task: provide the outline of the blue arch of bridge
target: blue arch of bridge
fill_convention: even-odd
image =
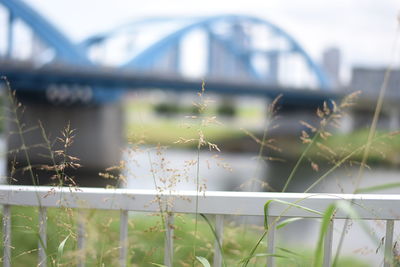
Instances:
[[[285,38],[290,43],[292,51],[299,54],[305,59],[306,63],[312,72],[316,75],[319,85],[323,89],[328,89],[331,87],[328,79],[324,73],[305,51],[295,39],[282,29],[271,22],[254,17],[249,16],[229,15],[206,17],[188,25],[161,39],[150,46],[141,53],[126,63],[123,67],[132,66],[138,66],[146,63],[155,55],[162,53],[164,49],[180,41],[181,38],[194,29],[205,27],[215,22],[223,20],[230,20],[235,21],[242,20],[265,25],[274,31],[274,33]],[[49,22],[23,2],[19,0],[0,0],[0,3],[8,9],[11,16],[15,16],[21,19],[30,26],[34,33],[38,35],[42,40],[55,50],[58,57],[66,62],[76,64],[90,65],[91,63],[84,51],[83,46],[75,45]],[[139,22],[139,24],[154,21],[150,19]],[[104,39],[107,35],[101,36],[100,39]]]
[[[0,0],[0,4],[7,8],[10,13],[10,16],[19,18],[26,23],[39,38],[56,51],[57,58],[69,63],[76,64],[82,64],[87,65],[91,64],[85,53],[85,51],[74,44],[42,16],[25,3],[19,0]]]
[[[157,23],[168,22],[172,21],[176,18],[168,17],[151,17],[149,18],[143,18],[135,20],[125,24],[120,25],[107,32],[102,32],[91,36],[85,39],[81,42],[80,41],[79,45],[81,48],[86,50],[91,46],[98,44],[112,37],[118,33],[120,31],[126,28],[137,28],[144,25],[148,25],[153,23]]]
[[[313,72],[317,79],[321,89],[332,89],[328,78],[322,69],[317,65],[303,48],[294,38],[281,28],[271,22],[256,17],[239,15],[222,15],[220,16],[216,16],[203,18],[183,27],[169,35],[159,40],[127,62],[123,67],[136,66],[144,66],[150,62],[152,58],[164,52],[166,48],[179,42],[181,38],[193,30],[200,28],[206,27],[215,22],[224,20],[239,21],[241,20],[264,25],[271,29],[276,35],[281,36],[288,41],[291,46],[291,51],[302,56],[306,63],[309,69]],[[114,34],[115,31],[111,31],[101,35],[95,36],[91,39],[88,39],[86,44],[89,45],[94,43],[101,42]],[[158,22],[156,20],[144,20],[142,21],[136,21],[131,24],[132,27],[148,23]],[[166,18],[161,19],[166,21]],[[116,31],[121,29],[117,28]],[[125,25],[126,27],[130,25]]]
[[[56,52],[56,59],[70,64],[87,65],[89,66],[93,64],[86,55],[85,49],[73,43],[63,34],[41,15],[25,3],[19,0],[0,0],[0,4],[7,8],[11,17],[18,18],[25,22],[38,37]],[[111,102],[120,98],[121,90],[109,90],[104,88],[96,87],[94,91],[93,100],[94,103],[98,103]]]

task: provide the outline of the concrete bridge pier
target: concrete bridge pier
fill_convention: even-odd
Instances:
[[[49,154],[41,130],[38,126],[38,121],[41,121],[49,138],[53,144],[52,151],[63,150],[63,144],[59,141],[54,141],[59,137],[63,138],[62,132],[69,123],[74,131],[73,145],[67,148],[67,154],[78,158],[82,167],[76,169],[68,168],[64,171],[69,175],[74,176],[74,179],[79,186],[94,186],[119,185],[115,179],[105,179],[99,176],[99,172],[104,172],[108,168],[119,164],[124,142],[123,132],[124,119],[120,101],[98,105],[90,105],[58,106],[47,103],[39,103],[27,101],[22,101],[24,111],[21,115],[20,122],[27,131],[23,133],[29,157],[28,161],[25,154],[16,123],[9,123],[9,129],[12,134],[8,140],[8,150],[17,152],[8,155],[9,171],[12,175],[11,183],[22,184],[32,184],[32,176],[26,167],[31,163],[34,175],[38,177],[39,184],[59,184],[50,177],[56,173],[52,170],[44,170],[43,165],[53,165],[52,160],[48,158]],[[56,156],[56,164],[62,164],[63,156]],[[14,174],[13,167],[17,168]],[[113,174],[119,174],[118,170]]]

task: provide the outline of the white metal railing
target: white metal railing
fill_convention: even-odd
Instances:
[[[156,196],[161,197],[161,201],[173,201],[170,214],[166,221],[166,225],[173,225],[173,213],[200,213],[217,215],[215,229],[219,240],[215,241],[222,244],[223,221],[225,215],[239,215],[264,216],[264,204],[270,200],[280,200],[271,202],[268,211],[269,222],[274,222],[277,217],[292,217],[317,218],[322,216],[284,203],[294,203],[323,213],[331,204],[340,201],[350,202],[359,219],[366,220],[373,220],[377,219],[386,221],[385,253],[384,266],[390,266],[393,244],[394,221],[398,219],[400,214],[400,196],[396,195],[348,194],[319,194],[285,193],[237,192],[219,192],[211,191],[198,194],[194,191],[183,191],[160,195],[158,191],[150,190],[83,188],[78,189],[22,186],[11,186],[1,185],[0,190],[0,205],[3,205],[3,240],[4,248],[3,267],[11,266],[11,221],[10,206],[39,206],[39,233],[41,240],[38,246],[39,266],[46,266],[46,256],[43,246],[46,246],[46,208],[51,207],[67,207],[71,208],[116,210],[120,210],[120,266],[126,266],[128,242],[128,211],[159,212],[159,205],[154,200]],[[173,248],[173,227],[166,227],[166,232],[164,264],[172,267]],[[331,266],[333,220],[325,237],[324,248],[324,266]],[[83,221],[78,221],[77,238],[77,248],[83,251],[85,244],[85,227]],[[275,229],[271,226],[267,235],[268,253],[273,254]],[[217,242],[215,246],[214,263],[215,267],[221,266],[222,258]],[[347,213],[338,210],[335,214],[335,219],[344,219],[348,217]],[[274,266],[274,257],[267,257],[267,266]],[[84,257],[78,265],[84,267]]]

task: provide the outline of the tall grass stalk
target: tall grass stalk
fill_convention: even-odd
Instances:
[[[390,63],[384,74],[384,79],[380,88],[379,93],[371,125],[369,131],[368,137],[365,149],[363,155],[361,164],[357,175],[354,192],[352,193],[357,193],[365,170],[365,166],[369,155],[372,142],[376,132],[377,125],[382,108],[385,94],[387,89],[390,76],[394,65],[397,59],[397,54],[399,43],[398,41],[400,33],[400,16],[399,14],[397,23],[397,27],[394,40],[393,42],[392,53],[394,60],[390,62]],[[349,219],[346,219],[342,230],[337,249],[334,259],[333,263],[333,267],[337,267],[338,260],[342,247],[346,231],[349,221]]]
[[[12,91],[10,83],[6,77],[2,76],[1,78],[4,82],[6,86],[7,96],[8,94],[8,100],[10,104],[8,105],[10,109],[12,118],[11,121],[16,125],[17,129],[17,133],[19,137],[21,143],[21,147],[19,148],[23,151],[25,159],[27,162],[27,166],[23,170],[28,170],[31,178],[32,184],[37,187],[38,181],[33,172],[33,167],[31,163],[31,160],[29,155],[28,150],[29,149],[25,140],[24,134],[25,130],[22,125],[19,117],[19,113],[22,106],[22,104],[18,102],[16,98],[15,91]],[[39,199],[38,198],[40,204],[40,197]]]
[[[195,212],[195,223],[193,249],[193,258],[192,265],[193,267],[195,266],[197,250],[197,238],[198,224],[198,220],[199,212],[198,214],[199,201],[199,197],[200,191],[199,193],[200,185],[200,150],[204,143],[204,138],[202,129],[203,125],[202,119],[202,115],[206,106],[204,102],[203,97],[205,90],[205,82],[203,81],[202,83],[201,92],[198,93],[200,100],[198,104],[199,115],[200,119],[200,124],[198,130],[199,137],[198,135],[197,149],[196,154],[197,152],[196,173],[196,189]]]
[[[155,174],[153,170],[153,166],[154,166],[151,156],[150,151],[147,151],[147,155],[149,164],[151,169],[150,171],[152,175],[155,190],[160,194],[156,196],[158,199],[156,200],[158,204],[159,208],[160,215],[161,219],[161,224],[165,233],[165,238],[167,234],[166,231],[166,227],[164,209],[162,203],[162,192],[160,192],[159,187],[157,183],[157,179]]]
[[[39,127],[33,127],[29,128],[22,122],[21,117],[25,111],[21,103],[17,100],[15,91],[12,91],[10,83],[5,77],[0,77],[5,82],[8,99],[8,114],[12,117],[8,119],[16,126],[16,132],[10,132],[10,134],[17,134],[21,145],[20,147],[9,151],[9,153],[16,153],[23,152],[23,156],[26,162],[26,166],[22,166],[22,176],[26,170],[28,171],[33,186],[40,186],[39,178],[34,172],[34,168],[48,171],[56,173],[51,178],[57,181],[57,186],[64,186],[67,180],[75,187],[77,186],[73,178],[66,174],[66,168],[79,168],[80,164],[74,162],[80,160],[75,157],[68,155],[68,148],[72,145],[74,137],[74,132],[69,123],[61,133],[62,137],[57,138],[63,148],[60,150],[53,150],[53,144],[50,140],[41,121],[38,122]],[[64,248],[68,238],[73,235],[71,229],[66,237],[59,245],[57,254],[49,253],[49,249],[39,233],[40,226],[32,231],[37,232],[38,240],[46,256],[43,261],[49,261],[51,266],[60,266],[62,260]],[[30,148],[45,148],[49,155],[38,154],[48,160],[50,160],[50,164],[34,166],[28,151]],[[32,146],[28,146],[24,135],[29,132],[33,131],[39,129],[42,137],[44,139],[44,143],[37,144]],[[46,210],[42,206],[41,196],[36,192],[36,198],[38,202],[37,212]],[[72,217],[68,216],[61,224],[65,226],[69,226],[73,225]],[[65,207],[65,213],[72,213],[71,209]],[[62,157],[61,161],[57,164],[56,156]],[[60,196],[59,202],[62,206],[62,197]],[[12,170],[10,180],[14,179]],[[51,190],[48,194],[52,194]]]
[[[211,231],[215,240],[219,250],[221,254],[222,260],[222,265],[225,267],[226,267],[226,263],[225,261],[224,254],[222,246],[219,241],[219,238],[216,231],[212,225],[212,224],[205,214],[200,214],[201,217],[205,220]]]
[[[303,192],[307,193],[317,185],[331,173],[342,165],[347,161],[353,156],[361,151],[365,150],[366,144],[365,144],[352,151],[338,161],[327,171],[322,175]],[[322,127],[317,131],[315,131],[315,134],[312,139],[307,141],[308,145],[298,160],[293,170],[292,170],[288,180],[287,180],[283,191],[285,191],[298,167],[299,167],[302,160],[303,160],[310,149],[317,141],[317,139],[320,135],[324,133],[324,127]],[[270,228],[273,224],[269,225],[267,220],[268,218],[268,208],[269,204],[274,201],[268,201],[265,205],[264,209],[264,213],[265,217],[264,219],[265,229],[259,240],[256,243],[249,254],[244,262],[243,267],[245,267],[248,265],[250,260],[254,255],[253,255],[267,234]],[[295,203],[285,203],[290,207],[294,207],[301,208],[307,210],[311,212],[317,212],[309,209],[307,207],[299,206]],[[321,231],[319,238],[319,246],[322,241],[326,232],[326,229]],[[341,103],[340,107],[348,106],[351,102],[347,102],[349,98],[347,98]],[[322,252],[320,250],[315,253],[318,255],[317,259],[317,267]],[[375,138],[375,140],[371,140],[371,142],[380,139],[386,136],[380,136],[379,138]],[[327,220],[326,218],[323,225],[323,229],[324,229]],[[327,119],[332,119],[334,114],[332,111],[332,115]],[[278,219],[285,215],[281,214]],[[322,126],[328,125],[329,120],[328,122]],[[289,221],[288,224],[292,222],[297,220]],[[330,209],[329,212],[334,213]],[[351,95],[350,99],[354,98]]]
[[[259,173],[262,165],[265,165],[264,153],[269,144],[267,141],[268,134],[273,120],[276,116],[277,109],[278,109],[277,105],[279,101],[282,97],[282,95],[278,95],[272,102],[268,107],[267,116],[265,120],[265,125],[263,131],[262,139],[260,140],[254,135],[247,131],[244,132],[252,138],[255,142],[259,144],[259,148],[257,156],[257,164],[252,177],[250,177],[251,184],[250,189],[251,192],[255,190],[255,184],[259,179],[257,176]],[[242,232],[242,238],[246,237],[248,229],[248,217],[244,217],[244,224]],[[279,150],[275,147],[270,147],[270,148],[274,150]]]
[[[167,227],[171,227],[167,224],[167,220],[166,216],[168,216],[168,204],[165,205],[165,209],[163,206],[162,199],[163,201],[163,193],[160,186],[158,184],[156,175],[155,170],[155,165],[152,158],[151,152],[150,148],[146,150],[147,160],[148,162],[150,167],[150,171],[154,188],[157,193],[156,200],[155,200],[158,206],[161,225],[161,229],[164,234],[164,238],[167,239]],[[143,127],[144,123],[141,112],[139,111],[138,110],[137,114],[139,118],[141,127]],[[139,142],[140,143],[145,143],[146,141],[143,136]],[[161,150],[161,146],[159,143],[158,146],[157,150]],[[151,263],[157,266],[164,266],[155,263]],[[170,252],[172,252],[172,248],[170,248],[166,249]],[[171,242],[167,242],[166,245],[169,246]],[[170,259],[172,259],[172,255],[170,255]]]
[[[322,261],[324,236],[332,219],[333,219],[338,206],[331,206],[322,214],[296,203],[285,203],[282,201],[275,200],[265,203],[264,210],[264,228],[262,233],[256,241],[255,245],[251,248],[250,253],[239,262],[244,267],[248,266],[251,260],[258,257],[272,256],[273,257],[282,257],[278,254],[273,255],[265,253],[255,254],[272,227],[276,227],[278,221],[285,213],[289,208],[298,208],[323,215],[322,223],[314,259],[314,266],[320,266]],[[195,206],[194,237],[192,247],[192,266],[195,266],[197,260],[204,266],[208,266],[208,259],[197,255],[198,249],[198,238],[199,216],[205,220],[212,232],[213,236],[217,242],[222,255],[224,255],[222,246],[219,244],[217,235],[208,218],[204,215],[199,213],[199,199],[201,191],[200,182],[200,153],[203,146],[208,146],[219,151],[218,147],[214,144],[207,142],[203,134],[203,128],[207,125],[208,121],[204,114],[204,110],[207,106],[206,101],[202,98],[206,87],[203,81],[201,91],[199,94],[200,100],[198,104],[199,110],[198,120],[199,124],[197,130],[198,134],[196,150],[195,178],[196,190]],[[382,106],[384,96],[390,75],[391,67],[386,71],[383,84],[382,85],[369,132],[367,143],[352,151],[338,161],[327,171],[308,187],[304,192],[308,192],[335,170],[341,166],[353,156],[363,150],[363,155],[361,165],[357,177],[355,193],[357,193],[371,147],[374,141],[380,138],[375,136],[376,132],[377,123]],[[58,186],[64,186],[66,179],[69,179],[65,171],[67,166],[74,166],[72,158],[68,156],[67,152],[74,133],[69,124],[63,133],[64,139],[59,140],[65,143],[63,150],[56,153],[52,150],[52,145],[50,140],[47,135],[41,122],[38,122],[53,166],[47,166],[47,170],[54,170],[58,179]],[[321,124],[320,128],[314,132],[313,137],[307,141],[307,146],[303,151],[289,175],[283,188],[282,193],[286,191],[293,178],[312,147],[317,143],[319,137],[323,135],[325,131],[325,127],[334,116],[327,118],[324,125]],[[12,110],[16,117],[15,121],[22,144],[21,149],[24,153],[28,166],[24,169],[29,170],[32,182],[35,186],[40,184],[33,171],[33,167],[30,160],[28,150],[23,134],[25,131],[18,118],[18,109],[20,105],[11,94],[10,98]],[[163,192],[157,182],[157,178],[155,172],[151,171],[155,189],[159,193],[157,200],[163,229],[166,237],[167,233],[166,216],[169,216],[169,206],[167,202],[164,207],[162,202],[163,196]],[[63,260],[64,251],[68,240],[74,237],[71,230],[60,243],[56,254],[47,255],[51,262],[55,267],[67,264]],[[287,205],[287,209],[272,222],[268,222],[268,211],[269,205],[273,202],[278,202]],[[258,153],[258,161],[260,164],[267,145],[267,136],[268,124],[264,129]],[[106,253],[105,248],[107,244],[104,241],[101,245],[100,258],[98,262],[99,266],[103,264],[103,258]],[[336,266],[344,236],[344,230],[342,234],[334,261]],[[154,165],[149,151],[147,151],[148,161],[152,169]],[[293,219],[279,225],[279,229],[297,220]],[[3,77],[9,91],[11,92],[9,82]],[[68,227],[72,228],[73,223],[71,215]],[[62,156],[61,162],[57,163],[56,156]],[[223,256],[223,263],[226,267],[226,262]],[[66,208],[66,211],[73,213],[73,211]],[[153,265],[160,266],[164,265],[153,263]],[[351,218],[357,217],[349,213]],[[49,250],[45,247],[46,255]],[[44,243],[41,239],[40,241],[45,248]],[[38,200],[40,204],[40,198],[38,195]],[[168,251],[172,251],[171,247]],[[73,182],[72,176],[70,179]]]
[[[198,214],[199,200],[199,190],[200,186],[199,182],[200,168],[200,151],[201,145],[200,140],[199,138],[199,143],[197,149],[197,154],[196,173],[196,191],[195,210],[195,222],[193,250],[193,254],[194,260],[193,258],[192,266],[194,267],[196,258],[195,259],[197,248],[197,238],[198,224],[198,220],[199,212]]]
[[[9,80],[4,76],[0,76],[1,80],[5,83],[6,89],[5,89],[9,104],[6,106],[10,109],[10,114],[12,117],[10,120],[16,125],[17,129],[17,133],[19,137],[21,143],[21,147],[16,150],[16,154],[20,148],[23,151],[25,159],[27,163],[27,166],[23,168],[23,171],[28,170],[31,178],[32,184],[37,187],[39,184],[38,178],[34,176],[33,170],[33,166],[31,162],[31,159],[29,155],[28,150],[29,149],[25,140],[24,134],[32,129],[25,130],[22,124],[19,115],[22,104],[18,102],[15,91],[12,91],[11,86]],[[47,248],[39,233],[37,233],[39,242],[47,255]],[[35,194],[39,205],[36,211],[40,211],[42,207],[41,199],[38,193]],[[8,115],[4,113],[4,120],[7,121],[6,116]],[[11,174],[10,180],[14,179]]]
[[[312,148],[316,141],[319,136],[320,132],[319,130],[313,137],[311,141],[304,150],[297,161],[295,165],[291,171],[286,181],[282,190],[282,192],[285,192],[287,189],[298,169],[303,160],[311,148]]]
[[[343,98],[341,102],[338,107],[335,101],[331,101],[330,108],[327,102],[324,102],[322,110],[317,109],[317,115],[320,120],[319,127],[317,128],[305,122],[301,121],[301,124],[309,129],[314,137],[310,138],[308,133],[304,131],[302,133],[301,139],[303,143],[307,144],[306,148],[305,148],[296,162],[287,179],[282,190],[282,193],[286,191],[294,176],[297,172],[301,164],[306,157],[310,150],[310,149],[319,144],[318,140],[321,138],[325,140],[332,135],[326,129],[332,124],[337,128],[337,120],[342,117],[346,109],[354,105],[354,101],[358,96],[360,92],[356,91]]]
[[[261,243],[267,235],[270,230],[275,227],[279,219],[284,216],[287,211],[292,208],[296,208],[301,209],[308,212],[317,214],[318,215],[322,215],[320,212],[298,204],[306,198],[304,198],[292,203],[276,199],[267,201],[264,205],[264,228],[263,232],[260,237],[252,248],[248,256],[244,257],[242,267],[247,267],[251,259],[255,257],[255,253],[258,248],[261,244]],[[269,208],[270,204],[275,202],[286,205],[286,209],[284,209],[280,215],[275,218],[273,222],[268,222]],[[265,256],[275,257],[279,257],[279,255],[273,254],[274,255],[265,254]],[[289,224],[290,223],[282,224],[280,228],[281,228]]]
[[[192,119],[197,119],[198,126],[197,127],[197,139],[189,140],[179,140],[185,142],[196,141],[196,162],[195,166],[196,170],[195,177],[196,195],[195,202],[195,217],[194,230],[193,251],[192,266],[195,266],[196,261],[200,261],[197,257],[197,240],[198,236],[199,206],[199,199],[201,191],[200,180],[200,154],[201,150],[204,146],[208,146],[210,151],[215,150],[219,152],[220,150],[217,145],[212,143],[208,141],[204,135],[204,128],[213,123],[218,123],[215,117],[209,117],[204,113],[208,107],[209,100],[205,99],[205,83],[203,80],[201,87],[201,91],[197,93],[199,98],[198,102],[194,103],[195,108],[198,110],[198,116],[191,116]]]

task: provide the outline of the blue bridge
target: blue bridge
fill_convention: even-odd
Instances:
[[[249,81],[269,86],[315,88],[326,90],[332,89],[327,75],[311,58],[296,40],[281,28],[271,22],[248,16],[229,15],[195,18],[149,18],[137,20],[118,27],[110,31],[91,36],[77,44],[71,41],[42,16],[20,0],[0,0],[0,6],[8,12],[7,25],[1,26],[7,34],[2,49],[2,58],[29,61],[33,62],[36,68],[51,64],[59,64],[89,67],[109,66],[121,69],[162,75],[186,77],[190,74],[206,80],[210,78],[221,80]],[[102,101],[101,95],[95,92],[93,101]],[[197,68],[197,73],[188,74],[187,68],[193,68]],[[26,30],[21,43],[21,28]]]
[[[125,90],[156,88],[178,91],[199,90],[203,79],[206,83],[206,90],[223,94],[247,94],[273,98],[283,93],[282,103],[291,106],[313,109],[324,101],[341,97],[340,93],[334,91],[329,78],[320,67],[291,35],[272,22],[250,16],[236,15],[226,15],[207,17],[185,18],[163,17],[138,19],[109,31],[93,35],[78,43],[73,42],[42,16],[21,0],[0,0],[0,14],[6,16],[4,25],[0,24],[5,42],[0,43],[0,74],[8,79],[29,111],[23,118],[27,125],[41,118],[54,132],[70,121],[74,128],[78,128],[80,135],[75,142],[80,149],[76,151],[90,175],[103,168],[119,161],[120,155],[119,148],[122,141],[122,125],[120,99]],[[18,138],[11,138],[9,145],[14,148],[20,146]],[[27,139],[36,142],[41,138],[37,132]]]

